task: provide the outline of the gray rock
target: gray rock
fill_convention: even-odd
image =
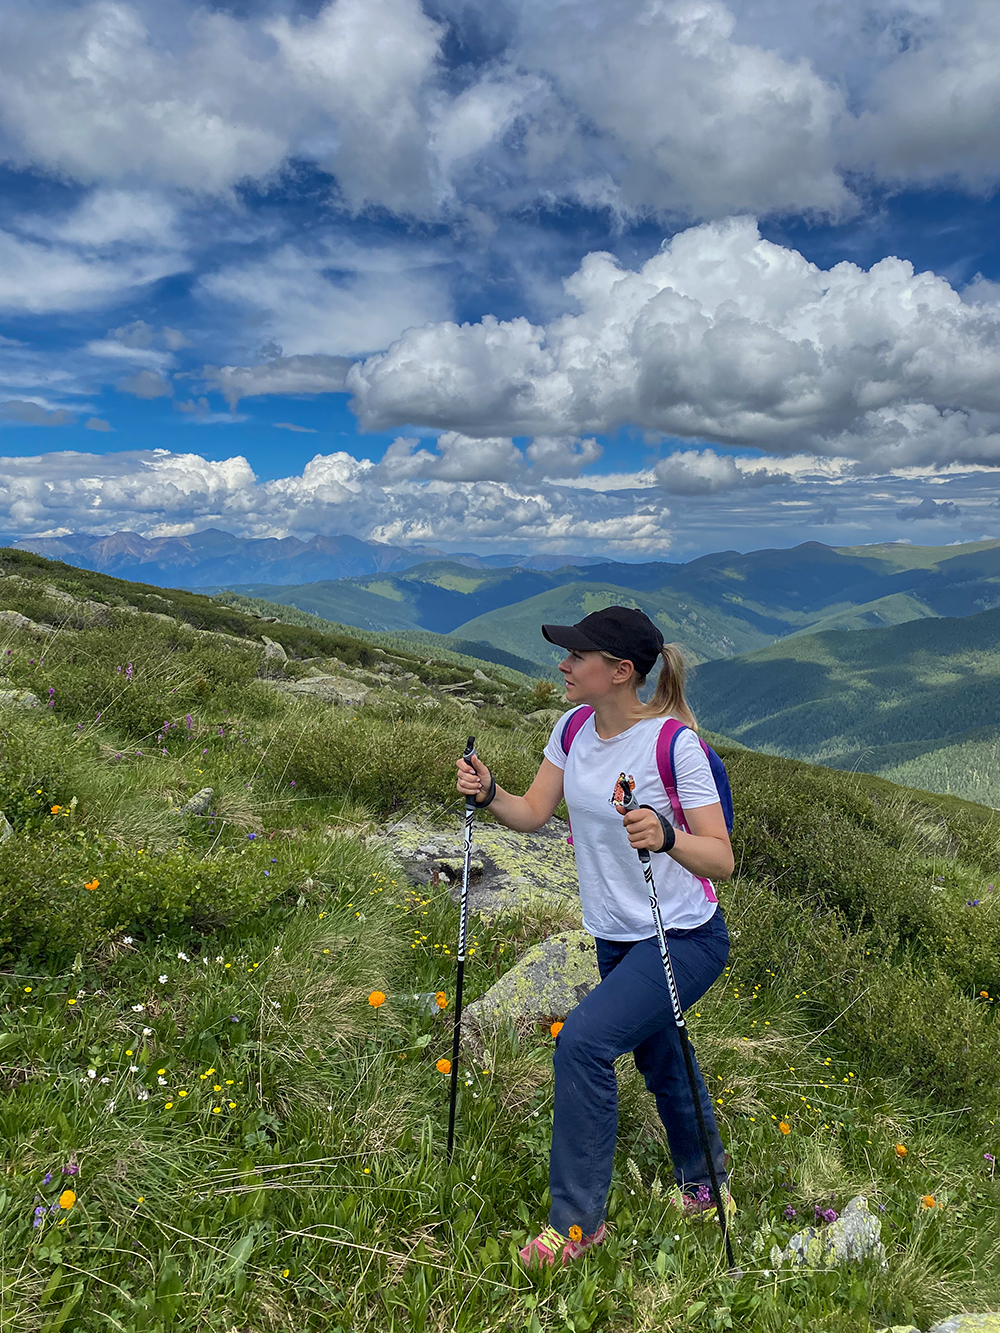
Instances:
[[[878,1333],[922,1333],[915,1325],[897,1325],[884,1328],[876,1332]]]
[[[579,900],[574,854],[566,842],[567,824],[555,818],[530,834],[514,832],[483,818],[475,822],[473,838],[473,859],[481,868],[470,885],[469,910],[486,919],[533,904],[559,906],[571,921],[579,922]],[[464,849],[460,836],[461,816],[446,830],[406,819],[388,828],[382,834],[410,880],[419,884],[449,881],[453,898],[458,898]],[[457,876],[453,866],[459,862]]]
[[[262,682],[291,696],[310,698],[319,702],[347,707],[359,707],[364,705],[371,693],[370,688],[357,681],[338,675],[327,675],[295,681],[268,681]]]
[[[16,709],[27,709],[41,706],[41,701],[33,692],[26,690],[8,690],[0,690],[0,707]]]
[[[264,655],[265,661],[278,664],[285,664],[288,660],[288,656],[286,651],[282,645],[263,634],[262,639],[264,646]]]
[[[4,814],[0,811],[0,844],[14,836],[14,832],[13,828]]]
[[[164,623],[172,625],[176,625],[177,623],[175,617],[162,613],[146,612],[145,614],[152,618]]]
[[[484,995],[466,1008],[469,1023],[480,1030],[505,1021],[523,1019],[564,1018],[599,982],[595,941],[586,931],[576,930],[553,935],[529,949],[517,963]]]
[[[13,610],[4,610],[0,612],[0,623],[5,624],[14,629],[19,629],[34,630],[36,627],[34,622],[29,618]]]
[[[179,814],[200,816],[206,814],[210,808],[214,797],[214,789],[206,787],[196,793],[177,810]]]
[[[553,727],[563,714],[563,710],[555,708],[551,709],[540,709],[525,715],[525,720],[547,728]]]
[[[479,668],[475,668],[473,674],[474,679],[486,683],[490,683],[490,678],[483,672]]]
[[[873,1257],[885,1264],[885,1250],[881,1241],[880,1224],[868,1208],[867,1199],[863,1196],[857,1196],[848,1203],[837,1221],[823,1228],[810,1226],[792,1236],[784,1249],[774,1246],[771,1252],[772,1266],[776,1268],[787,1262],[797,1266],[804,1265],[814,1268],[832,1267],[845,1262],[857,1262]]]
[[[983,1313],[962,1313],[951,1317],[935,1325],[930,1329],[928,1333],[1000,1333],[1000,1312],[987,1312]]]

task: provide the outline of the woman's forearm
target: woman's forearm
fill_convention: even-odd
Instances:
[[[676,829],[674,845],[668,854],[682,866],[697,877],[715,880],[726,880],[732,876],[734,869],[734,859],[731,847],[727,841],[713,837],[699,836]]]
[[[489,807],[490,813],[505,827],[521,832],[530,832],[540,827],[549,816],[538,811],[527,797],[519,797],[507,792],[497,784],[496,794]]]

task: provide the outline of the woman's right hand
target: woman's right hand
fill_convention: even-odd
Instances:
[[[492,783],[492,776],[490,771],[474,753],[469,761],[462,757],[455,762],[458,771],[457,790],[463,797],[474,796],[479,804],[489,793]]]

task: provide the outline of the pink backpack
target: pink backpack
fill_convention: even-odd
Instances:
[[[690,831],[677,791],[673,760],[673,750],[678,734],[690,728],[676,719],[669,718],[664,720],[657,737],[656,748],[657,769],[670,802],[677,826],[686,832]],[[698,737],[699,742],[709,761],[715,781],[728,830],[732,832],[733,812],[731,790],[723,763],[714,750]],[[594,710],[590,705],[582,705],[571,713],[563,726],[561,741],[563,752],[568,756],[572,742]],[[718,901],[710,880],[699,878],[707,898],[713,903]],[[572,832],[567,841],[572,844]]]

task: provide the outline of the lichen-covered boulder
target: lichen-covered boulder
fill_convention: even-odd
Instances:
[[[466,1016],[470,1025],[481,1030],[509,1020],[553,1018],[563,1018],[600,982],[594,939],[584,930],[575,930],[553,935],[528,950],[510,970],[484,995],[467,1007]]]
[[[264,655],[265,661],[278,665],[282,665],[288,661],[288,656],[286,651],[281,644],[264,635],[262,639],[264,646]]]
[[[873,1258],[885,1263],[885,1250],[881,1240],[880,1223],[870,1211],[865,1197],[857,1196],[848,1203],[839,1219],[827,1227],[820,1228],[811,1226],[793,1235],[784,1249],[774,1246],[771,1253],[772,1266],[778,1268],[784,1263],[815,1268],[832,1267],[847,1262],[857,1262]]]
[[[580,921],[575,858],[571,847],[566,843],[567,825],[555,818],[531,834],[514,832],[487,820],[476,820],[473,837],[473,861],[469,900],[470,911],[486,919],[536,903],[558,906],[573,920]],[[459,894],[464,856],[460,817],[448,830],[407,818],[384,829],[383,835],[410,880],[416,884],[447,883],[456,900]]]
[[[928,1333],[1000,1333],[1000,1312],[986,1312],[984,1313],[963,1313],[955,1315],[933,1326]]]

